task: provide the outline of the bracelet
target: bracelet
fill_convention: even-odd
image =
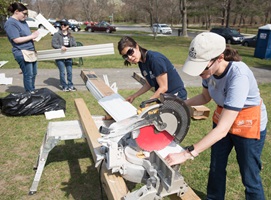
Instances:
[[[189,159],[194,160],[194,156],[188,151],[185,151],[187,154],[188,152],[189,158],[186,159]],[[186,155],[186,157],[187,157],[187,156]]]
[[[185,148],[193,157],[197,157],[199,155],[196,150],[195,150],[193,145],[189,146],[185,147]]]

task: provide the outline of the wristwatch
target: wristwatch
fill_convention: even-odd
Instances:
[[[189,146],[185,147],[185,148],[193,157],[197,157],[199,155],[194,148],[194,146],[193,145]]]

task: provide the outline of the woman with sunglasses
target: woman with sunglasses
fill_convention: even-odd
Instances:
[[[61,29],[53,35],[52,42],[52,47],[56,49],[60,49],[64,52],[68,50],[69,47],[73,47],[76,46],[76,42],[74,37],[71,34],[69,30],[69,22],[65,19],[64,19],[60,21]],[[73,84],[72,79],[72,60],[71,58],[67,58],[65,59],[57,59],[56,62],[58,69],[59,67],[60,85],[61,87],[64,92],[75,91],[76,91],[76,89]],[[65,77],[65,75],[67,71],[67,82]]]
[[[187,93],[182,80],[178,73],[176,69],[168,59],[162,54],[158,52],[148,50],[142,47],[133,39],[131,37],[125,36],[118,42],[118,49],[124,60],[124,64],[127,66],[133,64],[138,64],[141,74],[145,77],[146,81],[142,88],[132,95],[125,99],[131,103],[135,100],[135,98],[143,94],[149,90],[153,87],[155,88],[155,92],[149,99],[159,98],[161,93],[167,93],[174,94],[184,100],[187,99]]]
[[[226,169],[229,155],[232,149],[235,149],[236,155],[243,184],[245,188],[245,199],[250,200],[265,200],[264,192],[260,175],[261,169],[261,155],[266,135],[266,126],[268,122],[266,108],[260,94],[257,82],[252,72],[249,68],[241,59],[237,51],[226,46],[224,38],[217,34],[209,32],[205,32],[196,36],[190,45],[189,54],[182,71],[192,76],[201,76],[203,88],[202,93],[185,101],[189,106],[202,105],[207,103],[213,99],[218,106],[213,115],[213,129],[198,142],[186,148],[180,153],[170,154],[164,159],[171,165],[182,163],[189,159],[193,159],[206,149],[211,147],[211,159],[207,191],[207,200],[225,200],[226,178]]]
[[[8,11],[13,15],[5,22],[4,28],[7,34],[9,40],[12,46],[12,52],[15,59],[18,63],[21,69],[23,74],[23,78],[24,88],[26,92],[31,92],[35,90],[35,80],[37,72],[37,59],[35,51],[35,48],[33,40],[38,37],[39,33],[38,30],[32,33],[28,25],[25,21],[28,15],[28,9],[24,5],[20,3],[14,2],[8,7]],[[23,55],[27,53],[29,55]]]

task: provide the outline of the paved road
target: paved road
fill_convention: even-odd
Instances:
[[[110,85],[115,83],[119,89],[136,89],[141,87],[140,83],[137,82],[132,76],[134,72],[139,72],[139,68],[131,68],[127,68],[117,69],[108,68],[104,69],[86,69],[95,72],[97,76],[103,79],[103,75],[107,75]],[[55,92],[60,90],[59,85],[59,74],[58,69],[38,69],[38,74],[36,80],[36,88],[48,88]],[[3,66],[0,70],[0,73],[4,73],[6,77],[12,77],[13,81],[12,85],[0,85],[0,92],[7,92],[11,93],[24,92],[22,77],[23,77],[21,73],[19,75],[20,69],[5,69]],[[251,68],[259,84],[260,83],[267,83],[271,82],[271,70],[256,68]],[[80,78],[80,73],[83,68],[73,67],[73,80],[75,87],[79,90],[87,90],[83,81],[81,77]],[[201,77],[193,77],[183,73],[180,68],[178,70],[186,86],[201,86]]]

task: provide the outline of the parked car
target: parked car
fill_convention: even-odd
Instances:
[[[248,38],[246,38],[242,41],[242,45],[244,46],[251,47],[256,47],[257,41],[257,34],[256,36]]]
[[[83,24],[86,25],[90,24],[91,25],[98,24],[98,22],[88,21],[84,21]]]
[[[68,22],[74,25],[80,25],[78,21],[74,19],[68,19]]]
[[[152,29],[154,33],[157,32],[155,33],[168,34],[172,34],[172,29],[166,24],[159,24],[155,23],[154,25],[153,23]]]
[[[107,33],[111,33],[115,31],[116,31],[116,27],[109,24],[108,22],[103,21],[101,22],[100,22],[96,24],[89,24],[86,26],[85,31],[91,32],[98,31],[105,31]]]
[[[69,22],[69,29],[75,32],[77,32],[81,30],[81,29],[78,25],[72,24]],[[60,22],[62,21],[57,21],[53,24],[56,29],[59,30],[61,29],[61,23]]]
[[[48,20],[48,22],[50,22],[52,24],[56,22],[56,19],[50,18],[46,20]]]
[[[218,28],[213,28],[209,31],[215,33],[216,33],[224,37],[226,41],[227,44],[241,44],[244,38],[244,37],[238,30],[230,28],[222,27]]]
[[[33,18],[28,17],[27,19],[26,17],[26,22],[30,28],[38,28],[45,29],[45,27],[37,20]]]

